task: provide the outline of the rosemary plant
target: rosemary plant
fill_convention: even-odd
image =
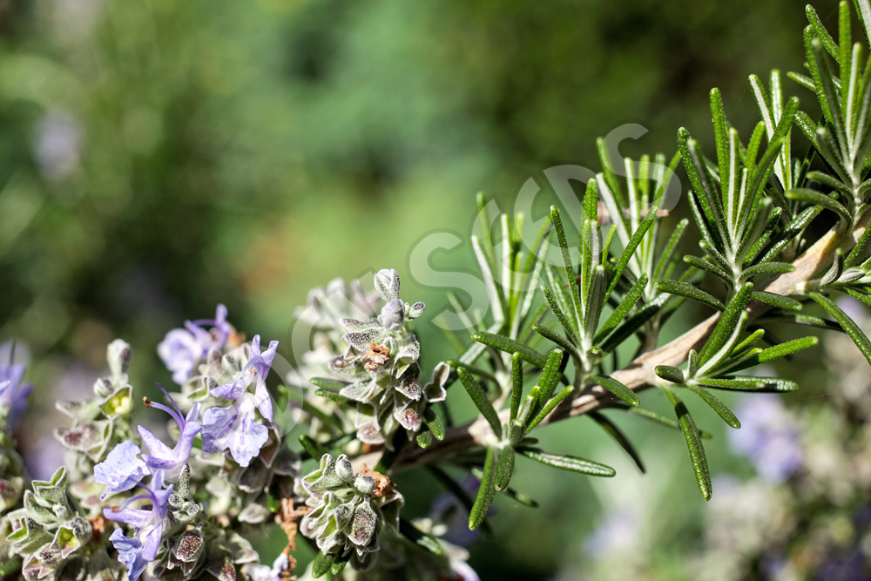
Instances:
[[[168,333],[157,349],[177,386],[160,401],[143,400],[149,414],[170,416],[170,439],[165,441],[131,419],[137,398],[127,376],[132,348],[120,339],[107,346],[110,374],[96,382],[92,399],[57,404],[73,423],[54,432],[68,451],[67,463],[48,481],[28,481],[12,435],[29,393],[21,363],[0,366],[0,576],[34,579],[286,579],[296,575],[350,579],[474,579],[465,550],[444,538],[446,514],[403,515],[404,496],[395,489],[390,476],[402,470],[425,469],[467,512],[469,529],[499,525],[490,510],[498,493],[530,507],[537,503],[510,485],[515,471],[538,465],[602,478],[616,475],[610,465],[542,447],[535,435],[546,425],[586,414],[624,448],[643,470],[639,454],[606,409],[671,427],[686,447],[692,472],[705,500],[713,494],[702,432],[683,400],[697,397],[733,429],[741,422],[715,391],[784,392],[799,388],[794,378],[753,375],[753,367],[815,347],[820,328],[846,333],[871,363],[871,340],[837,304],[838,295],[849,295],[871,306],[871,58],[871,4],[855,0],[863,39],[853,43],[850,5],[841,2],[837,34],[831,34],[809,6],[805,71],[789,74],[799,95],[788,97],[781,73],[773,70],[767,87],[756,75],[749,79],[761,119],[747,138],[729,124],[719,90],[710,91],[713,138],[677,131],[676,154],[613,161],[600,141],[602,171],[587,183],[580,215],[566,215],[554,207],[530,245],[524,241],[524,216],[489,215],[485,198],[479,196],[480,235],[471,239],[491,307],[484,316],[465,319],[468,335],[447,333],[457,355],[427,370],[421,362],[422,345],[413,331],[426,306],[402,299],[399,273],[387,268],[374,275],[374,292],[363,291],[363,283],[336,281],[313,292],[298,317],[313,327],[311,351],[294,354],[298,365],[282,385],[266,385],[280,345],[238,333],[221,305],[212,319],[190,322]],[[262,565],[246,534],[274,520],[287,537],[287,548],[272,565]],[[692,189],[684,200],[690,216],[666,232],[661,226],[666,195],[684,175]],[[711,314],[665,344],[661,331],[689,299]],[[670,418],[645,408],[638,393],[647,388],[661,389],[675,410]],[[445,403],[468,397],[481,415],[469,424],[455,424]],[[304,427],[290,433],[279,428],[274,408],[290,401]],[[315,548],[318,556],[305,572],[295,572],[294,550],[299,539]],[[781,343],[772,332],[786,325],[803,325],[808,335]],[[473,490],[446,471],[450,466],[477,477]],[[577,245],[567,234],[577,228]]]

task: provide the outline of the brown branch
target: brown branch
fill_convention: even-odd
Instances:
[[[700,350],[719,318],[719,313],[710,317],[671,342],[659,348],[641,355],[625,368],[615,371],[611,376],[633,390],[640,391],[656,384],[655,365],[679,366],[685,361],[691,349]],[[863,233],[871,213],[867,213],[849,236],[832,229],[792,263],[795,271],[777,276],[768,283],[764,290],[781,295],[787,296],[801,292],[803,284],[822,268],[830,264],[837,248],[848,243],[855,244]],[[391,471],[395,471],[435,463],[453,453],[486,443],[492,436],[491,427],[482,416],[475,421],[449,429],[443,441],[436,441],[427,449],[410,446],[399,456]],[[600,386],[594,386],[584,393],[560,406],[541,422],[540,426],[594,411],[606,403],[613,400],[613,396]],[[748,308],[749,320],[754,320],[770,308],[767,304],[753,301]],[[354,459],[355,466],[377,461],[377,453]],[[508,418],[508,410],[504,410],[499,414],[504,423]]]

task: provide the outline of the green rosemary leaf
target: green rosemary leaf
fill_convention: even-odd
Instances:
[[[871,363],[871,341],[851,318],[833,302],[828,298],[816,292],[811,292],[807,295],[822,306],[841,326],[850,337],[860,350],[867,360]]]
[[[432,407],[430,406],[425,409],[423,419],[429,429],[435,438],[440,441],[444,439],[445,435],[445,428],[441,419]]]
[[[589,475],[605,477],[612,477],[617,473],[614,469],[606,465],[596,462],[572,456],[564,455],[557,455],[545,453],[536,448],[524,448],[517,449],[519,453],[530,459],[545,465],[556,468]]]
[[[681,399],[670,388],[663,388],[674,408],[679,423],[686,442],[693,470],[702,496],[706,500],[711,499],[711,478],[700,434],[695,423]]]
[[[648,278],[646,274],[642,274],[641,276],[624,296],[615,309],[594,337],[594,343],[598,343],[612,331],[625,317],[635,305],[642,295],[647,286]]]
[[[474,503],[470,511],[469,524],[470,531],[478,528],[486,518],[495,496],[496,458],[496,453],[492,447],[488,447],[487,449],[483,472],[479,489]]]
[[[491,373],[487,371],[460,361],[461,360],[448,359],[446,363],[455,369],[462,368],[475,375],[484,379],[498,383],[497,378]]]
[[[758,262],[767,262],[776,259],[780,252],[794,239],[801,234],[811,221],[822,212],[823,208],[819,206],[814,206],[805,209],[790,222],[780,235],[776,237],[771,247]]]
[[[569,320],[565,312],[561,307],[556,296],[551,289],[545,286],[541,286],[542,293],[544,294],[547,304],[565,330],[571,342],[575,344],[579,344],[578,338],[572,323]]]
[[[645,323],[656,315],[670,296],[666,294],[661,294],[652,301],[646,304],[622,323],[607,337],[603,341],[600,346],[603,352],[609,352],[617,347],[630,336],[641,328]]]
[[[325,398],[340,404],[344,404],[352,401],[332,391],[321,389],[315,390],[315,395]]]
[[[720,311],[724,310],[725,307],[722,302],[712,295],[689,283],[669,280],[656,283],[656,289],[663,292],[673,295],[681,296],[701,303]]]
[[[496,437],[502,437],[502,425],[497,412],[488,398],[480,384],[471,373],[460,366],[458,370],[458,375],[467,392],[475,405],[490,425]]]
[[[656,206],[652,206],[643,220],[642,220],[637,229],[632,235],[618,259],[615,265],[615,269],[605,295],[605,301],[610,296],[616,286],[618,281],[633,255],[636,249],[647,232],[655,221],[658,209]]]
[[[575,357],[577,357],[578,350],[567,338],[555,331],[542,325],[533,324],[533,330],[543,337],[562,347],[565,351],[571,354]]]
[[[628,412],[650,420],[670,428],[680,430],[680,425],[678,421],[659,414],[641,407],[637,407],[633,408],[626,408]],[[700,436],[704,439],[712,439],[712,434],[699,430]]]
[[[315,386],[327,391],[337,393],[349,384],[336,380],[335,379],[319,377],[312,377],[309,381]]]
[[[569,286],[572,305],[577,327],[580,331],[582,327],[581,321],[582,311],[580,303],[580,297],[577,290],[576,276],[570,255],[567,241],[565,233],[559,213],[555,206],[551,206],[551,221],[553,222],[561,252],[564,265],[567,282]]]
[[[852,192],[850,188],[841,181],[823,172],[817,171],[809,171],[807,174],[807,178],[835,190],[844,195],[851,196]]]
[[[792,264],[781,262],[768,262],[766,263],[758,264],[745,269],[742,274],[742,278],[747,279],[762,274],[772,276],[792,272],[796,269]]]
[[[698,362],[701,367],[718,354],[721,349],[727,344],[737,327],[746,308],[754,288],[752,283],[745,283],[726,306],[709,338],[700,352]]]
[[[516,420],[522,395],[523,381],[523,373],[522,360],[519,354],[516,353],[512,355],[512,387],[510,405],[510,420]]]
[[[566,398],[571,395],[574,390],[574,386],[569,386],[565,388],[558,394],[544,404],[536,415],[527,425],[525,430],[527,434],[542,421]]]
[[[710,273],[727,282],[731,282],[732,278],[727,272],[706,259],[691,255],[685,255],[683,261],[690,265]]]
[[[495,485],[495,490],[501,492],[507,488],[513,473],[515,461],[515,451],[513,447],[509,446],[504,446],[501,451],[496,470]]]
[[[696,394],[723,419],[724,422],[731,427],[737,429],[741,426],[740,422],[731,410],[720,400],[703,388],[691,384],[687,386],[692,392]]]
[[[593,270],[584,316],[584,333],[586,337],[594,337],[607,296],[605,292],[606,276],[603,265],[597,265]]]
[[[760,393],[771,392],[777,393],[794,391],[798,389],[798,384],[792,381],[766,377],[744,376],[730,376],[721,378],[700,378],[696,381],[698,385],[710,388],[737,391],[756,392]]]
[[[326,555],[322,552],[318,552],[314,560],[311,573],[313,578],[320,578],[329,572],[333,563],[334,555]]]
[[[796,188],[787,192],[786,197],[791,200],[796,200],[808,204],[819,206],[837,213],[848,227],[852,224],[852,217],[849,211],[841,204],[831,197],[816,191],[804,188]]]
[[[593,382],[600,385],[616,397],[631,406],[639,406],[640,400],[634,392],[620,382],[610,377],[606,376],[593,375],[588,378]]]
[[[564,352],[559,349],[553,349],[548,356],[547,362],[544,367],[538,384],[541,388],[541,404],[547,401],[551,396],[556,386],[559,382],[563,374],[565,359]]]
[[[472,334],[472,339],[478,342],[508,353],[518,353],[522,359],[539,367],[544,367],[547,361],[547,357],[536,351],[507,337],[486,332]]]
[[[429,448],[432,442],[433,438],[433,433],[430,431],[419,431],[416,437],[416,441],[419,447],[424,449]]]
[[[781,295],[765,291],[754,291],[751,295],[751,299],[771,305],[785,310],[798,311],[802,309],[802,304],[794,299]]]
[[[815,36],[820,39],[824,47],[834,58],[838,58],[839,52],[839,48],[837,44],[826,29],[812,5],[808,4],[806,7],[806,15],[811,28]]]
[[[657,365],[654,370],[656,375],[665,380],[680,385],[684,384],[685,380],[684,374],[679,368],[665,365]]]

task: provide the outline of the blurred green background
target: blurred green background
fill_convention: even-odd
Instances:
[[[474,193],[484,191],[509,207],[524,181],[555,165],[578,164],[598,171],[594,139],[625,123],[639,123],[650,131],[622,153],[673,152],[679,125],[709,142],[708,89],[720,86],[732,122],[746,136],[758,116],[746,76],[802,67],[803,4],[785,0],[702,2],[690,0],[444,2],[236,0],[126,0],[1,0],[0,17],[0,336],[26,341],[36,362],[31,373],[43,395],[58,387],[88,391],[90,375],[104,365],[105,343],[119,335],[133,344],[136,386],[170,381],[153,350],[165,332],[185,319],[211,316],[215,303],[225,302],[238,329],[283,341],[308,288],[390,266],[401,272],[405,299],[426,301],[430,314],[444,309],[444,290],[424,287],[408,276],[409,248],[431,230],[450,229],[467,237],[474,221]],[[617,490],[655,502],[662,529],[655,532],[664,570],[699,533],[702,505],[678,436],[637,422],[625,427],[655,461],[643,477],[590,422],[582,420],[550,429],[555,450],[610,461],[618,470],[618,479],[603,483],[530,469],[517,474],[518,489],[537,488],[538,512],[500,503],[496,537],[477,545],[471,563],[487,578],[546,578],[568,565],[583,564],[585,539]],[[412,473],[401,483],[412,511],[424,512],[437,487]],[[428,369],[449,352],[427,316],[418,328]],[[747,473],[747,462],[730,456],[720,436],[709,447],[715,468]],[[436,260],[442,269],[473,270],[472,254],[466,246]],[[827,25],[836,17],[834,1],[815,3]],[[699,409],[704,424],[720,435],[719,423]],[[811,98],[788,81],[786,93]],[[645,397],[652,408],[661,404],[654,393]]]

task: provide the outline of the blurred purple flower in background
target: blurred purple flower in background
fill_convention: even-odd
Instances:
[[[801,468],[804,457],[800,440],[800,428],[796,421],[787,412],[777,394],[759,394],[742,400],[737,409],[737,414],[741,419],[742,429],[728,431],[729,442],[733,450],[749,458],[762,478],[769,483],[781,483]]]
[[[433,500],[429,513],[431,519],[442,524],[447,527],[446,532],[440,536],[451,544],[463,547],[467,547],[476,541],[480,534],[479,530],[470,530],[468,525],[469,513],[455,495],[446,492],[440,495]],[[472,497],[476,494],[480,485],[480,480],[473,476],[469,476],[461,483],[461,488]],[[489,514],[493,514],[494,509],[491,508]]]
[[[632,551],[639,545],[641,533],[641,526],[640,517],[635,511],[625,510],[615,510],[607,513],[597,528],[585,541],[585,551],[590,557],[602,558],[610,554],[618,554]]]
[[[11,428],[22,414],[27,406],[27,398],[34,389],[31,383],[22,383],[26,368],[26,363],[29,358],[26,348],[16,348],[16,344],[10,341],[0,345],[0,407],[10,410],[9,415],[6,420]]]
[[[843,554],[830,556],[820,565],[819,569],[816,573],[815,579],[822,581],[856,581],[868,579],[867,559],[860,548],[855,548]]]
[[[84,132],[81,123],[73,116],[65,112],[56,111],[46,114],[37,125],[34,148],[34,153],[41,171],[46,178],[55,181],[60,181],[72,174],[78,167],[80,162],[80,155]]]
[[[10,416],[8,420],[11,424],[15,422],[25,410],[27,398],[34,389],[30,383],[22,384],[25,368],[23,364],[18,363],[7,365],[0,363],[0,406],[4,407],[10,410]]]
[[[181,384],[188,380],[198,364],[212,348],[222,349],[233,328],[227,321],[227,308],[223,305],[218,305],[214,320],[186,321],[184,328],[174,329],[168,332],[164,339],[158,346],[158,354],[168,369],[173,372],[173,379],[176,383]],[[205,329],[204,325],[210,326],[211,330]]]

